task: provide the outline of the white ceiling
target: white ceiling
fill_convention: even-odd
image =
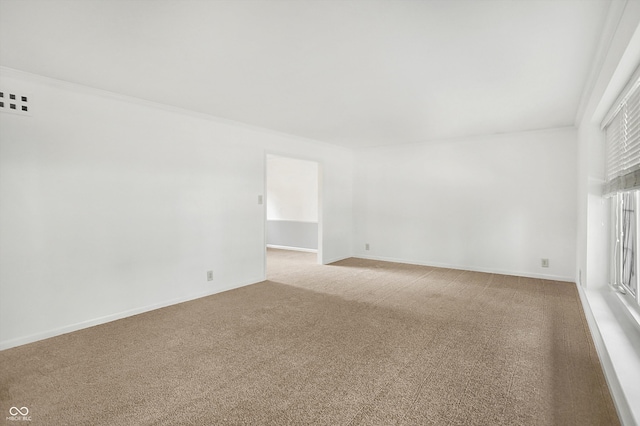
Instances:
[[[611,0],[310,1],[104,0],[0,0],[0,65],[208,114],[339,145],[358,147],[416,142],[574,125],[581,96]]]

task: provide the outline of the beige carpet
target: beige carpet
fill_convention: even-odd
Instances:
[[[11,406],[30,408],[31,425],[391,425],[613,425],[619,423],[573,284],[505,276],[353,259],[326,266],[315,265],[315,254],[269,250],[269,281],[0,352],[0,419],[11,425],[28,423],[6,420]]]

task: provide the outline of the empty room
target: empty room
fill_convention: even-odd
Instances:
[[[637,272],[640,249],[640,0],[0,0],[0,422],[16,425],[640,425],[640,295]]]

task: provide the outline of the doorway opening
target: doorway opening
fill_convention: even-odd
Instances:
[[[266,255],[265,266],[269,260],[269,252],[274,250],[297,252],[308,252],[307,259],[312,255],[317,263],[322,263],[321,224],[321,168],[319,162],[271,154],[266,154],[266,211],[265,218],[266,246],[265,251]]]

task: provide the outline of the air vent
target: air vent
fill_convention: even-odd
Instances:
[[[0,111],[5,112],[23,115],[31,115],[31,111],[30,98],[28,95],[2,90],[0,92]]]

